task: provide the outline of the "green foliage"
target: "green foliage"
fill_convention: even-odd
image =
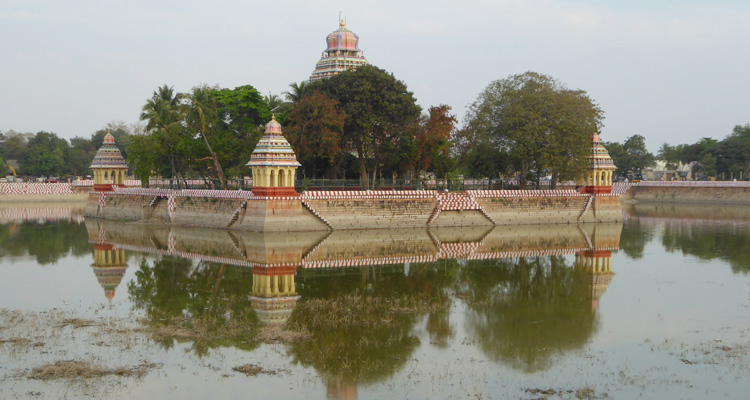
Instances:
[[[400,154],[402,159],[401,164],[405,164],[413,168],[417,177],[421,176],[422,172],[435,172],[437,176],[445,176],[452,164],[449,160],[449,140],[455,129],[456,118],[450,112],[451,108],[446,105],[440,105],[436,107],[430,107],[428,116],[419,119],[410,124]]]
[[[155,174],[182,179],[195,177],[218,178],[222,186],[226,188],[225,169],[232,176],[240,177],[249,173],[245,165],[262,133],[262,124],[272,119],[268,104],[254,87],[247,85],[230,89],[204,86],[194,87],[189,94],[176,93],[165,84],[156,90],[144,106],[141,119],[147,122],[145,135],[133,141],[127,150],[131,153],[128,160],[142,181]]]
[[[467,176],[473,178],[497,178],[501,171],[505,171],[509,166],[509,157],[507,153],[503,151],[498,151],[488,143],[484,142],[477,145],[470,151],[466,162]]]
[[[345,114],[338,108],[338,103],[318,91],[313,91],[306,95],[295,104],[288,118],[288,125],[285,130],[286,136],[297,155],[298,160],[307,174],[314,177],[324,175],[329,166],[334,164],[341,153],[342,145],[342,134],[345,118]]]
[[[7,225],[0,226],[0,262],[5,257],[32,257],[41,265],[49,265],[57,263],[60,259],[71,255],[77,257],[91,253],[91,247],[88,242],[88,234],[84,225],[64,221],[41,224],[26,222],[11,227]]]
[[[672,145],[665,143],[660,147],[657,158],[667,161],[667,170],[674,170],[680,163],[685,164],[697,162],[693,172],[701,173],[711,176],[730,178],[732,176],[739,178],[741,172],[743,177],[750,177],[750,124],[743,125],[736,125],[730,134],[720,141],[712,138],[705,137],[692,144],[680,144]],[[607,143],[610,154],[617,153],[617,143]],[[626,166],[630,166],[627,159],[621,163]],[[640,140],[635,142],[641,147]]]
[[[368,186],[368,171],[376,172],[381,164],[395,165],[393,158],[394,153],[386,150],[393,149],[400,141],[401,136],[405,134],[407,125],[420,116],[420,109],[412,93],[408,91],[406,85],[387,72],[374,66],[363,66],[351,71],[342,72],[329,79],[317,81],[307,85],[306,90],[319,90],[328,97],[338,102],[346,117],[343,132],[344,140],[352,143],[356,149],[359,160],[360,173],[366,189]]]
[[[626,141],[622,144],[614,142],[604,144],[618,169],[617,175],[626,177],[629,172],[636,173],[641,172],[646,168],[654,165],[655,157],[651,153],[646,150],[645,139],[642,135],[633,135],[626,139]]]
[[[490,359],[504,363],[515,369],[526,372],[536,372],[548,369],[556,356],[571,350],[583,348],[598,329],[596,314],[592,312],[591,277],[584,272],[569,265],[562,256],[477,261],[460,270],[458,296],[465,299],[470,311],[466,317],[465,328],[467,334]]]
[[[306,82],[304,80],[298,84],[296,82],[289,85],[291,90],[281,93],[285,96],[286,100],[295,103],[299,102],[306,95],[308,86]]]
[[[58,138],[56,134],[42,131],[38,133],[28,141],[27,148],[22,157],[19,161],[24,171],[32,175],[43,176],[59,176],[63,174],[65,167],[65,163],[64,156],[69,146],[66,140]]]
[[[585,168],[591,135],[598,131],[603,117],[603,111],[581,90],[569,90],[552,77],[533,72],[528,72],[492,82],[469,108],[466,118],[467,122],[462,134],[462,141],[470,144],[463,150],[470,152],[473,145],[486,142],[498,152],[508,152],[518,159],[517,165],[522,187],[529,171],[536,171],[538,177],[550,172],[555,176],[571,178]]]

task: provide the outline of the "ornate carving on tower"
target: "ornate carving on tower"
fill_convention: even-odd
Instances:
[[[108,131],[104,138],[103,144],[98,150],[90,167],[94,173],[94,191],[101,192],[112,191],[114,186],[124,187],[125,176],[128,166],[123,158],[119,149],[115,144],[114,138]]]
[[[341,72],[369,64],[365,58],[363,52],[358,48],[359,40],[359,36],[347,29],[345,21],[341,20],[339,29],[333,32],[326,37],[327,48],[323,53],[322,57],[316,64],[315,70],[310,77],[310,81],[312,81],[329,78]]]
[[[594,134],[591,138],[591,149],[588,157],[589,165],[583,176],[578,179],[578,186],[582,187],[581,192],[591,194],[610,194],[612,189],[613,175],[616,168],[606,148],[601,144],[601,140],[598,134]]]
[[[274,118],[265,127],[265,133],[258,142],[251,156],[250,161],[245,165],[251,168],[253,177],[253,194],[257,196],[286,197],[295,197],[300,195],[294,189],[296,170],[301,165],[297,160],[294,152],[287,140],[283,137],[280,124]]]

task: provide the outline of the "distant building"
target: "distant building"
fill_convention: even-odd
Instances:
[[[643,175],[646,180],[662,180],[666,181],[673,180],[693,180],[694,178],[692,171],[697,162],[694,161],[686,164],[679,162],[674,166],[672,166],[665,160],[656,160],[653,166],[644,168]]]
[[[341,20],[339,29],[333,32],[326,37],[327,48],[322,54],[321,58],[316,64],[315,70],[310,77],[310,81],[314,81],[329,78],[341,72],[354,69],[360,66],[369,64],[364,55],[363,51],[359,49],[359,36],[347,29],[345,21]]]

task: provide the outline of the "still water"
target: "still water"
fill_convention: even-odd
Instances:
[[[371,231],[265,235],[243,232],[142,225],[83,219],[80,206],[0,208],[0,398],[256,398],[321,399],[662,398],[667,399],[746,398],[750,385],[750,209],[733,207],[660,206],[640,204],[627,206],[624,224],[466,229]],[[109,372],[94,378],[39,376],[40,367],[75,361]],[[119,368],[134,374],[112,372]]]

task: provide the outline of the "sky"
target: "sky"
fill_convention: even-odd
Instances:
[[[339,11],[346,18],[347,28],[358,34],[366,59],[404,82],[423,108],[447,103],[462,124],[467,107],[490,82],[530,70],[554,77],[571,89],[583,89],[605,112],[602,140],[621,142],[633,135],[644,135],[649,150],[655,153],[662,144],[694,143],[704,136],[723,140],[736,125],[750,124],[750,2],[715,0],[611,1],[498,0],[428,1],[277,1],[107,0],[0,0],[0,131],[34,132],[45,130],[65,138],[88,137],[111,122],[137,123],[142,106],[159,86],[166,84],[183,93],[202,83],[229,88],[250,84],[263,94],[287,92],[290,83],[307,80],[326,45],[324,37],[338,28]]]

